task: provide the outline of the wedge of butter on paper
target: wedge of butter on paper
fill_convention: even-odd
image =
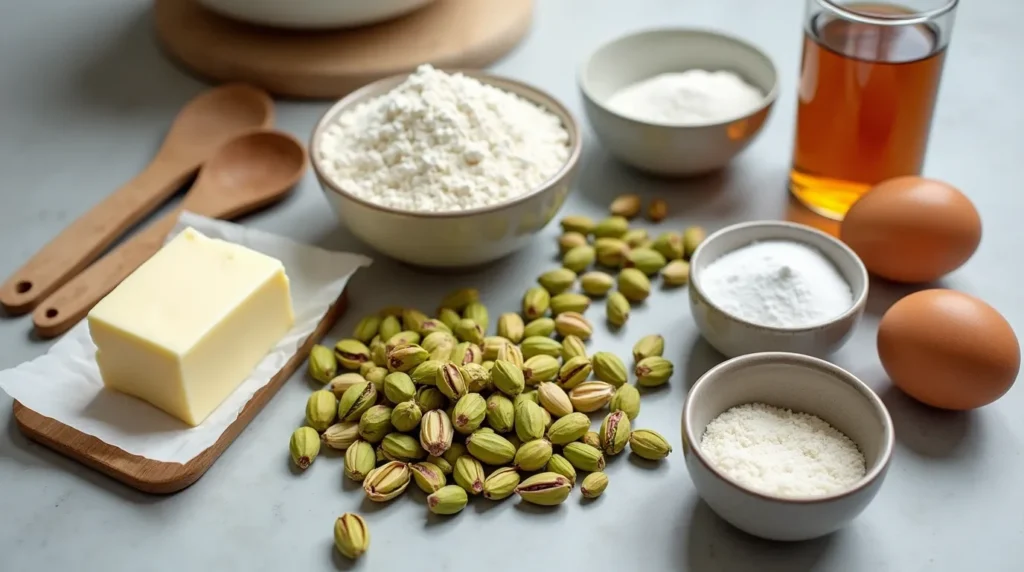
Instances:
[[[210,238],[188,226],[94,307],[87,317],[91,336],[97,348],[96,359],[105,387],[140,398],[192,426],[200,425],[249,375],[254,368],[292,327],[294,319],[288,276],[279,260],[236,244]]]

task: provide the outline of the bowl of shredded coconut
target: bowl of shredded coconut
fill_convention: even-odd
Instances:
[[[783,221],[755,221],[732,225],[710,235],[691,256],[689,298],[691,313],[704,338],[721,353],[730,357],[763,351],[784,351],[824,357],[836,351],[847,341],[862,316],[868,295],[868,273],[861,260],[850,248],[830,235],[805,225]]]
[[[687,469],[698,493],[720,517],[745,532],[770,540],[799,541],[827,535],[847,525],[869,505],[882,485],[890,463],[894,441],[893,423],[883,402],[864,382],[842,368],[820,359],[795,353],[767,352],[733,358],[707,371],[689,390],[682,414],[682,440]]]
[[[777,95],[777,74],[771,59],[754,45],[715,31],[692,29],[659,29],[630,34],[604,45],[591,55],[580,72],[578,81],[587,117],[603,145],[618,159],[641,170],[664,176],[693,176],[723,168],[755,139],[766,121]]]
[[[555,216],[568,195],[577,170],[581,147],[578,125],[568,110],[552,96],[526,84],[477,71],[444,71],[425,64],[412,73],[382,79],[348,95],[331,107],[315,127],[309,148],[314,171],[334,212],[353,234],[383,254],[414,265],[437,268],[474,266],[496,260],[520,249]]]

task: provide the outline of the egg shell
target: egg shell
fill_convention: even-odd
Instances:
[[[880,183],[858,200],[847,213],[840,228],[840,238],[856,252],[871,273],[894,282],[907,283],[924,283],[936,280],[960,267],[973,255],[981,240],[981,220],[976,208],[962,192],[944,182],[912,176],[891,179]]]
[[[953,290],[932,289],[917,292],[902,298],[885,313],[879,325],[877,348],[882,365],[894,384],[910,396],[926,404],[939,408],[953,410],[975,409],[994,402],[1008,391],[1016,379],[1020,366],[1020,344],[1010,324],[993,308],[981,300]]]

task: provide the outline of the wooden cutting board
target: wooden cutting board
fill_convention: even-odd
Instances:
[[[533,0],[439,0],[408,16],[378,25],[356,29],[324,32],[302,32],[275,30],[232,21],[201,8],[195,0],[155,0],[155,21],[157,35],[165,50],[186,68],[203,77],[220,82],[241,81],[256,85],[280,96],[300,98],[335,99],[380,78],[410,71],[423,62],[446,68],[482,68],[502,57],[518,43],[529,29],[532,17]]]
[[[45,417],[15,401],[13,407],[15,420],[19,428],[28,438],[101,472],[131,487],[144,492],[163,494],[177,492],[196,482],[213,464],[285,383],[305,361],[313,345],[321,340],[345,311],[347,304],[347,295],[344,291],[337,301],[326,313],[321,321],[300,347],[297,352],[265,386],[254,394],[236,419],[213,445],[185,464],[156,461],[128,453],[51,418]]]

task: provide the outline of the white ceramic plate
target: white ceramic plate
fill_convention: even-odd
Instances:
[[[424,7],[436,0],[198,0],[202,6],[225,17],[253,24],[280,28],[301,29],[332,29],[354,27],[378,23],[397,18]]]

